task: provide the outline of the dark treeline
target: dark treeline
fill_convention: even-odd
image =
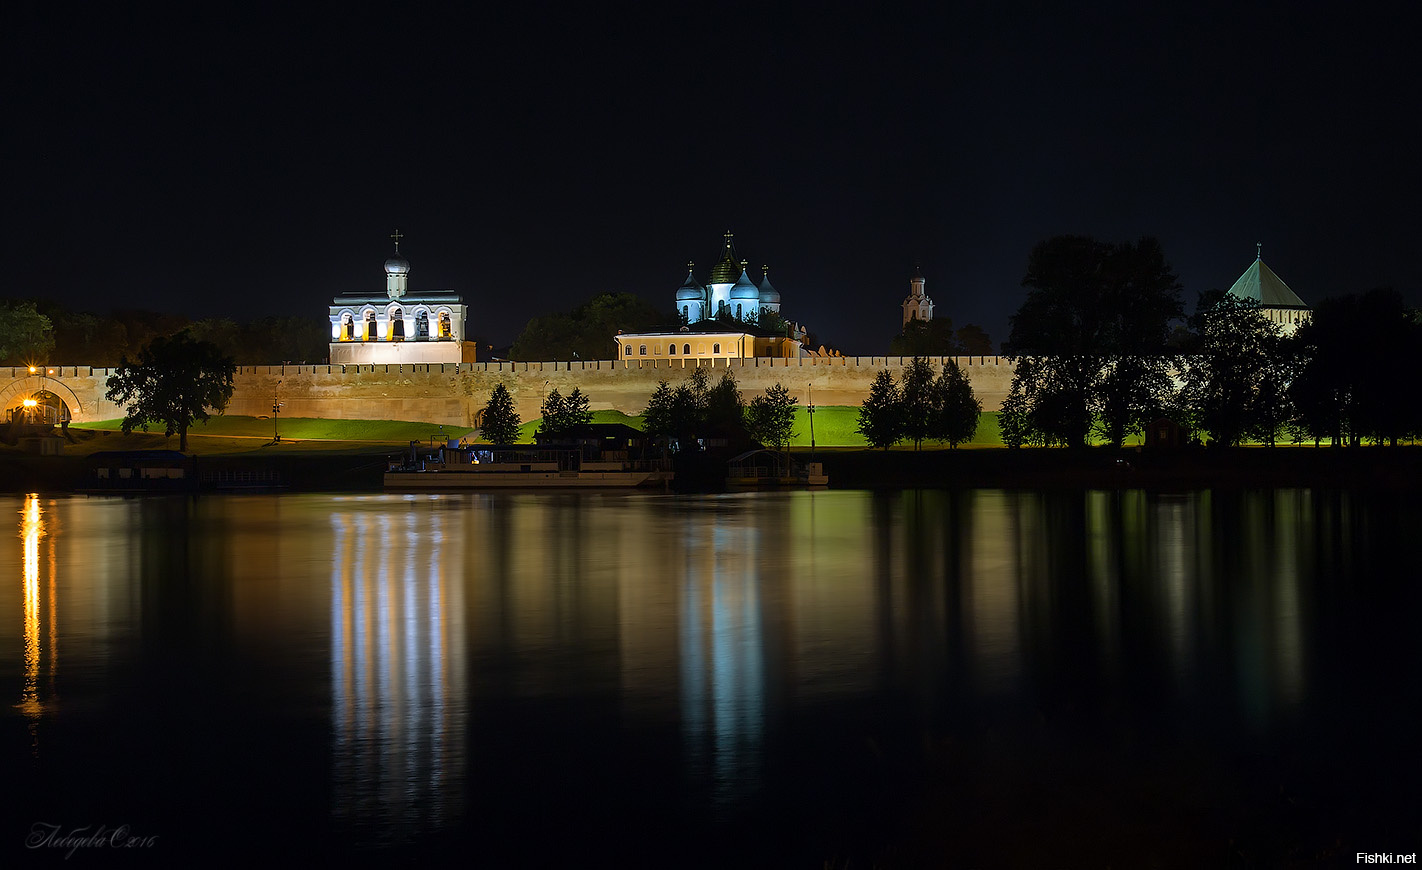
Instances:
[[[1202,295],[1184,330],[1180,286],[1155,239],[1115,245],[1080,236],[1061,236],[1034,247],[1024,282],[1030,294],[1013,319],[1006,353],[1017,363],[1012,387],[999,416],[1003,439],[1009,446],[1061,444],[1082,447],[1094,435],[1116,446],[1162,417],[1178,423],[1192,439],[1229,447],[1246,441],[1357,445],[1366,441],[1393,444],[1422,433],[1422,319],[1393,289],[1383,288],[1321,301],[1291,336],[1255,302],[1213,290]]]
[[[72,310],[61,304],[41,301],[0,301],[0,316],[13,326],[9,338],[0,342],[0,365],[52,364],[115,367],[124,357],[133,358],[155,338],[173,336],[186,330],[191,339],[211,342],[238,364],[324,363],[328,356],[329,327],[322,319],[305,316],[271,316],[240,323],[223,317],[192,321],[186,317],[139,309],[117,309],[104,313]]]

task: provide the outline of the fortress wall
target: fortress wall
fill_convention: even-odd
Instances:
[[[416,420],[471,427],[495,385],[503,382],[523,420],[537,419],[545,394],[555,388],[565,395],[576,387],[588,396],[593,410],[613,409],[631,415],[640,414],[661,379],[674,386],[692,373],[697,364],[706,367],[713,383],[729,369],[747,402],[778,381],[805,406],[812,388],[815,405],[861,405],[878,371],[889,369],[898,381],[910,357],[836,357],[789,359],[654,360],[381,365],[239,366],[228,414],[270,416],[274,399],[282,403],[281,416],[334,418]],[[65,366],[43,380],[49,389],[67,400],[74,422],[121,417],[124,411],[102,398],[111,369]],[[1010,388],[1013,366],[1004,357],[957,357],[986,411],[996,411]],[[40,379],[18,368],[0,370],[0,406],[11,407],[39,388]],[[941,368],[941,358],[934,358],[935,368]]]

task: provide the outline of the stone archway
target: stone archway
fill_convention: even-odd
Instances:
[[[59,403],[60,413],[67,411],[68,418],[76,421],[83,420],[93,409],[87,409],[74,392],[60,380],[47,376],[32,375],[28,377],[18,379],[0,389],[0,408],[7,419],[12,409],[23,407],[24,400],[38,397],[43,393],[49,393]]]

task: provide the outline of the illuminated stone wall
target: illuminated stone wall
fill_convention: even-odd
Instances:
[[[282,403],[282,416],[342,419],[414,420],[473,427],[475,414],[485,405],[495,384],[504,383],[524,421],[539,417],[544,396],[554,388],[566,394],[576,387],[589,397],[592,410],[610,409],[638,415],[661,379],[674,385],[694,371],[696,360],[660,360],[394,365],[246,366],[238,368],[228,414],[269,416],[274,398]],[[804,406],[811,388],[816,406],[862,404],[877,373],[887,367],[898,380],[909,357],[840,357],[789,359],[702,360],[713,382],[729,369],[747,402],[778,381]],[[12,408],[38,389],[48,389],[65,400],[75,423],[123,416],[122,410],[103,398],[110,369],[56,365],[54,375],[40,379],[22,368],[0,368],[0,408]],[[996,411],[1010,388],[1013,366],[1004,357],[958,357],[986,411]]]

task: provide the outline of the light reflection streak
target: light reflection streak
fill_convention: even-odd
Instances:
[[[463,555],[460,547],[449,547],[439,530],[444,514],[426,511],[429,501],[394,500],[388,504],[332,513],[333,561],[330,592],[334,816],[350,823],[379,814],[388,824],[380,830],[356,835],[376,837],[379,845],[405,841],[449,824],[462,810],[465,710],[463,667],[466,646],[461,597],[442,563],[446,557]]]

